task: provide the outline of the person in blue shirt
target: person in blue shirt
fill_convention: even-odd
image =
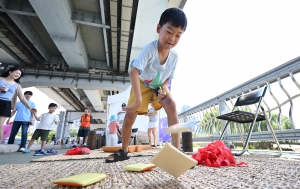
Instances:
[[[8,144],[13,144],[16,136],[21,126],[22,126],[22,130],[21,143],[20,147],[19,152],[23,152],[25,150],[27,139],[28,129],[30,125],[34,125],[35,120],[34,117],[33,113],[20,101],[16,103],[16,111],[13,111],[11,117],[17,112],[15,117],[14,120],[10,136],[8,142]],[[36,107],[34,102],[30,101],[30,97],[31,98],[33,94],[31,91],[27,91],[23,93],[25,97],[31,107],[34,108]],[[7,122],[10,122],[10,118],[9,118]]]

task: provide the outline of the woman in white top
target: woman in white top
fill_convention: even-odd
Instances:
[[[157,137],[156,132],[156,128],[158,124],[158,113],[154,108],[150,102],[151,106],[151,107],[148,111],[147,117],[148,116],[149,116],[148,133],[149,143],[152,147],[156,147]],[[152,141],[151,132],[153,136],[154,141],[152,146]]]

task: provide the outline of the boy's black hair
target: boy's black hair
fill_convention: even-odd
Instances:
[[[50,103],[48,107],[48,108],[53,107],[58,107],[58,105],[54,103]]]
[[[187,26],[187,19],[185,13],[181,10],[183,9],[175,8],[168,8],[170,9],[166,9],[162,14],[159,21],[159,25],[162,27],[165,24],[169,22],[172,26],[177,27],[181,27],[183,31],[185,31]]]
[[[29,95],[33,95],[34,94],[30,91],[26,91],[25,90],[24,95],[29,94]]]

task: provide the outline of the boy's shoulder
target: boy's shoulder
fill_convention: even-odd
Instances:
[[[145,47],[143,48],[148,49],[151,51],[156,51],[157,53],[158,49],[158,40],[153,40],[155,41],[152,41],[146,45],[145,46]],[[169,56],[170,55],[173,57],[177,57],[178,55],[175,49],[173,48],[171,48],[169,52]]]

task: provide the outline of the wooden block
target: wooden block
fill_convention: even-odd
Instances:
[[[120,149],[122,149],[122,146],[103,146],[102,149],[104,152],[112,152],[112,153],[116,152]],[[128,152],[130,153],[135,152],[136,148],[136,146],[129,146],[128,148]]]
[[[171,175],[177,178],[192,167],[196,165],[198,162],[192,158],[186,155],[169,143],[165,143],[165,144],[161,150],[149,161],[154,164],[161,169]]]
[[[128,146],[128,152],[130,153],[135,152],[136,148],[136,146]]]
[[[152,146],[150,145],[139,145],[143,147],[143,150],[152,149]]]
[[[143,149],[143,145],[135,145],[136,149],[135,147],[135,152],[141,152]]]
[[[113,153],[119,150],[120,149],[122,149],[122,146],[103,146],[102,149],[104,152],[109,152]]]

